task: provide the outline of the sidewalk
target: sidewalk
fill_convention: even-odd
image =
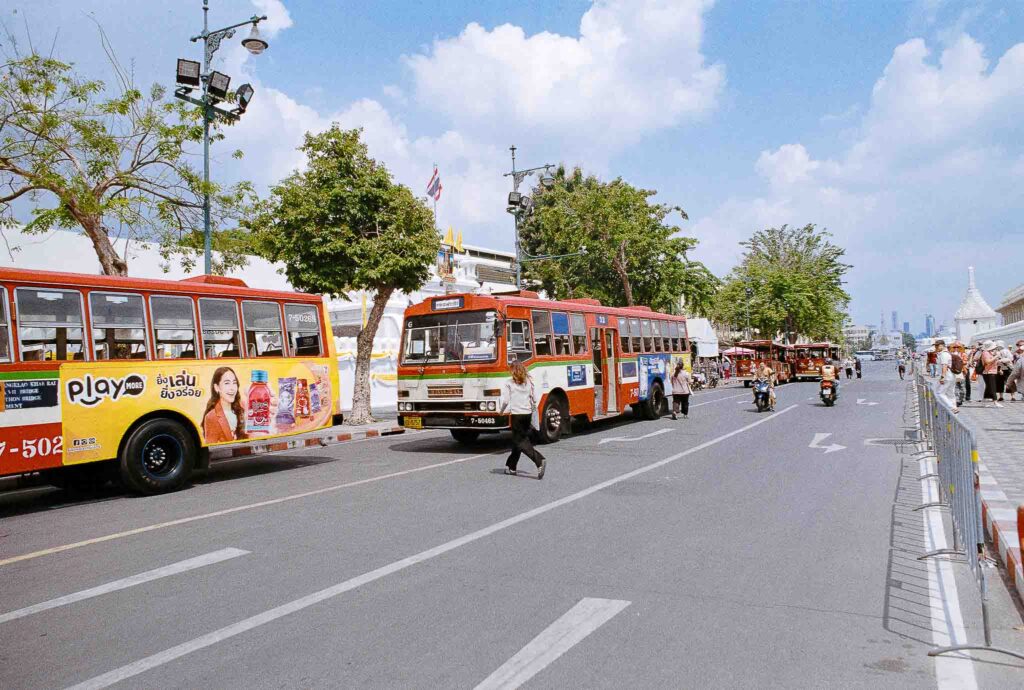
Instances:
[[[1024,401],[1001,402],[1002,407],[993,407],[990,401],[982,403],[976,400],[961,405],[959,417],[974,432],[979,454],[979,474],[983,519],[988,536],[992,541],[1008,573],[1012,574],[1018,593],[1024,599],[1024,574],[1017,520],[1017,508],[1024,504]],[[976,386],[972,393],[980,395],[983,391]]]

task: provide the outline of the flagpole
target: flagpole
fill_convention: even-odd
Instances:
[[[435,221],[435,227],[439,227],[437,215],[437,195],[433,195],[433,205]],[[434,169],[437,170],[438,164],[434,161]]]

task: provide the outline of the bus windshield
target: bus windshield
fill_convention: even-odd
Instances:
[[[413,317],[406,320],[402,357],[403,364],[433,364],[496,361],[497,347],[495,327],[496,315],[495,311],[477,311],[434,314]]]

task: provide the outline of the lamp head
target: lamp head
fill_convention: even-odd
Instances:
[[[256,23],[254,22],[249,36],[241,41],[242,45],[253,55],[258,55],[265,51],[269,46],[268,42],[261,37]]]
[[[545,168],[541,175],[540,179],[541,183],[544,188],[549,189],[554,186],[555,180],[551,173],[549,168]]]
[[[209,74],[208,89],[209,93],[215,97],[222,100],[226,99],[230,83],[231,77],[218,71],[214,71]]]
[[[254,94],[254,89],[249,83],[245,83],[237,89],[236,93],[238,105],[238,109],[241,114],[245,112]]]
[[[200,83],[200,76],[201,66],[199,62],[185,59],[177,59],[176,83],[192,87],[198,87]]]

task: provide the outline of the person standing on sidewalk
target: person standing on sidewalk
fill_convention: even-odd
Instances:
[[[997,388],[999,401],[1003,401],[1005,388],[1013,365],[1013,355],[1003,340],[996,341],[997,351],[998,360],[999,358]]]
[[[956,407],[959,408],[963,403],[965,399],[965,391],[964,382],[968,378],[966,374],[968,370],[964,362],[964,357],[961,353],[963,345],[955,340],[952,345],[954,349],[949,350],[951,361],[950,370],[955,382],[955,393]]]
[[[936,395],[950,407],[953,413],[958,413],[958,407],[955,396],[955,376],[952,370],[952,357],[946,348],[944,340],[935,341],[936,359],[936,365],[939,371],[939,380]]]
[[[998,367],[999,361],[997,353],[997,347],[994,341],[987,340],[983,342],[980,363],[982,370],[982,374],[985,384],[985,390],[984,399],[991,400],[994,405],[998,398],[997,392],[998,380]]]
[[[522,362],[516,361],[511,365],[511,379],[505,384],[501,412],[509,411],[511,416],[512,450],[506,462],[505,474],[517,475],[517,464],[521,454],[526,454],[538,467],[537,479],[543,479],[546,469],[546,458],[534,448],[529,438],[533,413],[537,408],[537,401],[533,381]]]
[[[673,406],[671,420],[677,420],[677,414],[681,413],[684,419],[688,419],[689,399],[692,392],[691,383],[691,374],[686,370],[682,361],[679,361],[671,377],[671,382],[673,398]]]
[[[1019,340],[1016,344],[1016,358],[1008,380],[1006,389],[1010,396],[1010,400],[1014,402],[1016,393],[1020,393],[1024,401],[1024,340]]]
[[[906,369],[906,364],[904,359],[901,356],[898,361],[897,369],[898,371],[899,377],[901,381],[905,379]]]

